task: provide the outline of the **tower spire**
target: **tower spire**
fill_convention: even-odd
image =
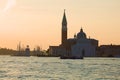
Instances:
[[[65,12],[66,8],[65,10],[64,8],[64,14]]]
[[[65,10],[64,8],[64,12],[62,22],[62,38],[61,43],[64,44],[65,44],[65,43],[67,39],[67,22]]]
[[[62,25],[67,25],[66,13],[65,12],[66,10],[64,8],[63,20],[62,21]]]

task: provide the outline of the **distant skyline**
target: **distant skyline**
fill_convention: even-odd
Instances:
[[[14,49],[18,48],[17,47],[17,43],[18,45],[20,41],[26,48],[26,44],[30,46],[31,50],[38,45],[42,47],[42,49],[47,49],[51,45],[59,45],[61,42],[61,34],[62,20],[64,9],[66,9],[66,15],[68,23],[68,38],[70,38],[74,37],[74,34],[79,32],[81,27],[81,25],[87,35],[87,37],[95,38],[99,41],[99,45],[106,44],[114,44],[119,45],[120,43],[120,9],[120,0],[0,0],[0,47],[5,48],[3,47]]]

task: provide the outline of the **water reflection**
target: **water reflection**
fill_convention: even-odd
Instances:
[[[113,58],[115,59],[109,58],[86,58],[83,60],[62,60],[58,58],[53,58],[35,57],[16,57],[4,56],[0,56],[0,80],[40,80],[38,79],[45,80],[119,80],[120,78],[119,73],[120,75],[120,58]]]

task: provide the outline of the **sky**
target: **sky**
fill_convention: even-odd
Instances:
[[[119,45],[120,43],[120,0],[0,0],[0,47],[5,48],[15,49],[17,48],[17,44],[22,43],[22,46],[26,47],[26,45],[30,45],[31,51],[34,47],[39,46],[43,49],[48,49],[50,45],[56,46],[60,44],[61,42],[61,25],[64,9],[66,9],[66,15],[68,23],[68,38],[73,38],[74,34],[79,32],[81,27],[82,27],[87,36],[88,37],[93,38],[99,40],[99,45],[108,44],[114,44]]]

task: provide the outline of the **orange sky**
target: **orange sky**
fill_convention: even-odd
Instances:
[[[82,26],[88,37],[94,38],[99,40],[99,44],[120,44],[120,0],[0,0],[0,47],[5,47],[15,49],[20,40],[25,47],[28,43],[30,45],[31,51],[35,46],[40,45],[43,49],[47,49],[50,45],[59,45],[61,42],[61,23],[64,9],[66,9],[66,13],[68,24],[68,36],[69,38],[73,37],[74,33],[78,33],[81,27]]]

